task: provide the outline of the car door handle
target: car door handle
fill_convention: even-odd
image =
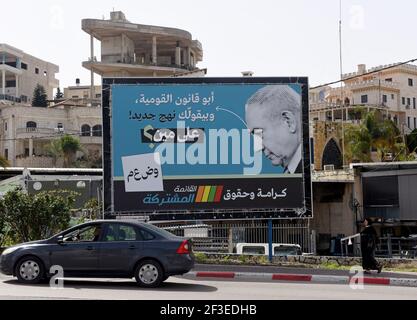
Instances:
[[[132,250],[136,249],[136,246],[135,245],[131,245],[130,244],[129,249]]]
[[[94,249],[94,247],[92,246],[88,246],[86,250],[89,251],[95,250]]]

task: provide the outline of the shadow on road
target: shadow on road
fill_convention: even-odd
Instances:
[[[216,287],[207,285],[186,283],[182,283],[170,282],[170,278],[158,288],[143,288],[138,286],[135,281],[131,280],[114,281],[102,280],[99,279],[95,280],[74,280],[70,279],[64,281],[64,288],[81,289],[113,290],[136,290],[149,291],[180,292],[214,292],[218,290]],[[14,279],[10,279],[2,282],[6,284],[25,287],[40,288],[49,288],[49,281],[34,285],[23,284]]]

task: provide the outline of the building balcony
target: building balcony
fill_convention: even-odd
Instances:
[[[83,67],[89,70],[92,70],[97,73],[101,75],[112,76],[148,76],[153,77],[155,72],[157,76],[170,76],[183,73],[187,71],[195,71],[199,69],[191,66],[180,66],[173,64],[165,64],[161,63],[153,64],[124,63],[120,62],[107,62],[93,61],[83,61]]]
[[[18,128],[16,131],[17,138],[23,139],[38,138],[52,139],[57,138],[65,134],[77,135],[81,132],[78,131],[62,129],[63,128],[28,128],[24,127],[26,128]]]
[[[24,72],[20,69],[15,66],[17,65],[5,63],[4,65],[0,60],[0,72],[6,72],[11,73],[15,75],[22,75],[23,73]]]
[[[16,97],[12,95],[4,94],[6,95],[0,94],[0,100],[8,101],[17,103],[21,103],[22,101],[23,100],[19,97]]]

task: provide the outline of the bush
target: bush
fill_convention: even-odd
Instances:
[[[14,242],[27,242],[47,238],[60,231],[67,228],[69,224],[71,210],[75,200],[76,193],[69,191],[52,191],[44,192],[34,195],[27,194],[20,189],[16,189],[7,193],[0,201],[0,215],[9,229],[9,234]]]

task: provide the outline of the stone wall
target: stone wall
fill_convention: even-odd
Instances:
[[[341,123],[336,122],[332,122],[316,121],[313,126],[312,134],[314,141],[314,170],[323,170],[322,160],[323,156],[323,152],[327,144],[331,138],[334,138],[340,149],[341,144],[342,132],[342,128]]]
[[[350,257],[328,256],[316,256],[307,255],[303,256],[291,256],[273,257],[273,264],[282,264],[305,265],[318,266],[324,264],[334,264],[338,266],[360,266],[363,260],[359,257]],[[221,264],[222,261],[227,261],[229,263],[238,262],[242,257],[246,257],[256,265],[256,261],[261,262],[269,258],[266,256],[256,256],[232,254],[223,254],[203,253],[207,258],[207,262],[214,261]],[[391,267],[399,265],[413,264],[417,263],[417,259],[405,259],[393,258],[389,259],[385,258],[376,258],[384,267]]]

